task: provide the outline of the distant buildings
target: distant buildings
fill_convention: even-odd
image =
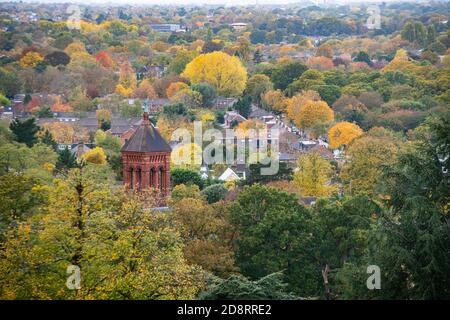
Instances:
[[[246,29],[248,25],[247,23],[237,22],[239,23],[231,23],[230,25],[233,29],[237,31],[241,31]]]
[[[150,26],[154,31],[159,32],[187,32],[186,27],[183,26],[179,24],[150,24]]]

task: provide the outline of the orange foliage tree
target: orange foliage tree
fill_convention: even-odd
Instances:
[[[133,92],[132,96],[135,98],[145,99],[149,99],[156,98],[157,95],[152,85],[148,79],[144,79],[139,85],[139,87]]]
[[[54,112],[72,112],[73,110],[73,109],[69,104],[65,103],[62,102],[60,97],[57,97],[55,102],[51,107],[51,111]]]
[[[109,69],[115,66],[115,62],[108,52],[101,50],[103,51],[99,51],[95,57],[98,63],[104,67],[105,68]]]
[[[182,82],[172,82],[168,87],[166,91],[166,94],[169,99],[170,99],[175,96],[178,92],[182,90],[189,89],[189,87],[186,83]]]
[[[334,68],[333,60],[327,57],[320,56],[316,56],[318,57],[312,57],[308,59],[307,64],[310,69],[314,69],[318,70],[323,71],[329,70]]]

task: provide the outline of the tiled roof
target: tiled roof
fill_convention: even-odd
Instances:
[[[158,131],[147,119],[139,126],[130,138],[125,144],[122,148],[122,151],[129,152],[171,152],[171,148]]]

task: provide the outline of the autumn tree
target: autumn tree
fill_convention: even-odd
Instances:
[[[43,128],[51,133],[54,138],[56,142],[60,143],[69,144],[73,143],[75,139],[75,130],[72,124],[63,122],[51,122],[43,125]]]
[[[259,106],[261,105],[262,96],[267,92],[267,91],[272,89],[272,84],[269,77],[263,74],[257,74],[251,77],[250,77],[247,83],[246,92],[248,94],[252,97],[252,102]]]
[[[304,197],[310,196],[317,197],[328,197],[336,188],[331,183],[331,179],[334,173],[334,170],[330,162],[325,159],[317,152],[311,152],[300,157],[297,163],[297,169],[294,173],[293,183],[298,189],[299,194]]]
[[[133,93],[132,95],[134,98],[145,99],[150,99],[158,97],[151,83],[148,79],[143,79],[137,88]]]
[[[307,62],[307,66],[311,69],[315,69],[320,71],[324,71],[329,70],[334,68],[334,65],[332,59],[326,57],[320,56],[316,57],[313,57],[309,58]]]
[[[13,233],[8,233],[1,253],[0,268],[2,275],[0,282],[0,296],[4,299],[193,299],[202,285],[202,273],[198,268],[187,265],[183,257],[181,240],[164,216],[156,212],[146,212],[139,201],[134,196],[95,181],[85,175],[84,169],[73,169],[67,179],[57,180],[55,187],[48,190],[49,198],[48,205],[39,213],[29,218]],[[66,287],[67,269],[70,265],[78,266],[81,271],[81,287],[72,291]]]
[[[106,164],[106,155],[102,147],[96,147],[92,149],[83,154],[82,159],[87,162],[95,164],[103,165]]]
[[[121,64],[120,70],[119,83],[116,87],[116,92],[120,94],[125,97],[130,97],[131,95],[137,87],[137,82],[135,73],[131,65],[128,61],[125,62]]]
[[[330,128],[328,132],[329,143],[331,148],[336,149],[342,146],[346,146],[350,143],[356,138],[363,134],[363,130],[357,125],[353,123],[347,122],[339,122]]]
[[[107,69],[113,68],[115,66],[115,62],[108,52],[102,50],[100,51],[99,51],[95,57],[98,63]]]
[[[346,151],[346,160],[341,172],[341,177],[343,181],[347,192],[351,194],[358,194],[365,193],[371,195],[376,195],[382,175],[383,167],[392,165],[396,161],[396,157],[401,141],[390,131],[380,127],[377,127],[370,130],[350,143]]]
[[[19,62],[21,67],[24,68],[35,68],[40,62],[44,60],[44,56],[43,58],[38,52],[33,51],[29,51],[21,58]]]
[[[286,112],[287,104],[287,100],[281,90],[268,90],[264,95],[262,99],[263,103],[271,108],[276,111],[282,113]]]
[[[328,124],[334,120],[334,114],[332,110],[325,101],[316,101],[309,99],[305,99],[301,97],[297,98],[294,98],[288,101],[288,116],[299,128],[312,130],[317,128]]]
[[[218,94],[226,96],[237,96],[241,94],[245,88],[247,79],[247,72],[238,57],[234,57],[222,52],[210,52],[212,53],[203,54],[197,57],[188,64],[187,65],[182,75],[190,80],[194,84],[205,82],[209,83],[217,90]]]
[[[172,82],[169,86],[166,91],[166,96],[170,99],[174,97],[178,92],[185,89],[189,89],[189,87],[186,83],[182,82]]]
[[[224,276],[236,270],[234,266],[234,256],[231,245],[233,233],[229,224],[227,208],[222,204],[214,205],[209,205],[201,193],[197,185],[186,186],[182,184],[176,186],[173,191],[173,195],[171,203],[171,217],[185,244],[184,250],[184,255],[188,263],[199,265],[204,269],[220,276]]]

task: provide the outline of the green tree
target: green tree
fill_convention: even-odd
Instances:
[[[38,142],[37,133],[39,131],[39,127],[36,123],[35,118],[31,118],[23,121],[21,121],[18,119],[14,120],[10,125],[10,129],[15,136],[15,140],[21,143],[25,143],[29,147],[33,146],[34,144]]]
[[[251,184],[258,183],[267,183],[271,181],[286,180],[292,180],[292,169],[284,162],[279,162],[279,169],[276,174],[272,175],[261,175],[261,169],[267,166],[260,163],[250,164],[249,169],[249,176],[245,183]]]
[[[257,74],[253,76],[247,81],[246,93],[251,96],[252,100],[256,105],[261,106],[261,104],[262,96],[268,91],[272,89],[272,84],[269,77],[263,74]]]
[[[58,152],[58,160],[56,164],[56,167],[58,170],[65,169],[75,168],[77,165],[77,160],[74,154],[69,150],[67,146],[64,149]]]
[[[285,90],[293,81],[297,79],[307,70],[306,66],[299,62],[292,62],[290,63],[284,64],[275,68],[271,73],[270,78],[273,84],[275,89]]]
[[[213,106],[217,96],[217,93],[214,87],[207,83],[199,83],[197,84],[193,84],[191,87],[192,90],[200,93],[202,97],[202,107],[209,107]]]
[[[190,185],[188,184],[193,184],[197,185],[200,189],[203,188],[203,180],[201,177],[200,173],[198,171],[185,168],[176,168],[171,170],[171,174],[172,186],[175,186],[181,184]]]
[[[211,279],[207,288],[199,294],[199,299],[202,300],[287,300],[296,299],[295,295],[287,291],[287,285],[284,281],[284,277],[282,272],[279,272],[270,274],[255,281],[241,275],[233,275],[226,279],[222,279],[214,277]]]
[[[219,183],[220,184],[213,184],[203,189],[202,192],[209,204],[215,203],[219,201],[224,200],[228,192],[228,190],[223,184]]]
[[[28,217],[35,213],[37,208],[45,202],[45,193],[35,180],[23,174],[12,173],[8,173],[0,177],[0,242],[5,241],[7,231],[16,227]]]
[[[255,279],[284,270],[284,281],[289,285],[288,289],[302,296],[316,295],[320,281],[320,271],[314,266],[313,255],[313,240],[309,232],[309,212],[299,204],[296,196],[277,189],[257,184],[245,187],[231,207],[231,215],[232,221],[239,233],[239,237],[236,242],[236,262],[243,275]]]
[[[252,100],[250,96],[249,95],[245,95],[241,97],[234,103],[233,108],[241,115],[245,118],[249,118],[248,117],[250,114],[252,109],[251,102]]]
[[[45,129],[44,133],[39,139],[41,143],[47,145],[53,149],[55,151],[59,150],[58,149],[58,145],[56,141],[54,140],[52,135],[49,130]]]
[[[382,271],[381,278],[383,290],[363,291],[357,280],[363,276],[365,265],[357,264],[347,265],[340,275],[340,284],[346,291],[346,298],[365,297],[384,299],[450,299],[450,244],[449,222],[450,182],[448,172],[450,165],[448,154],[450,154],[450,142],[448,132],[450,132],[450,113],[447,112],[429,121],[425,130],[427,134],[402,149],[395,165],[386,167],[383,179],[384,193],[388,195],[387,200],[388,209],[382,216],[370,236],[370,245],[366,259],[366,263],[378,265]]]
[[[333,199],[329,200],[321,199],[312,207],[313,226],[316,250],[315,258],[322,274],[323,282],[322,296],[329,299],[340,297],[338,289],[333,287],[335,281],[334,276],[337,270],[343,267],[345,263],[361,263],[368,247],[368,243],[369,233],[372,225],[380,215],[382,210],[373,200],[366,196],[359,196],[357,197],[348,197],[341,199]]]

